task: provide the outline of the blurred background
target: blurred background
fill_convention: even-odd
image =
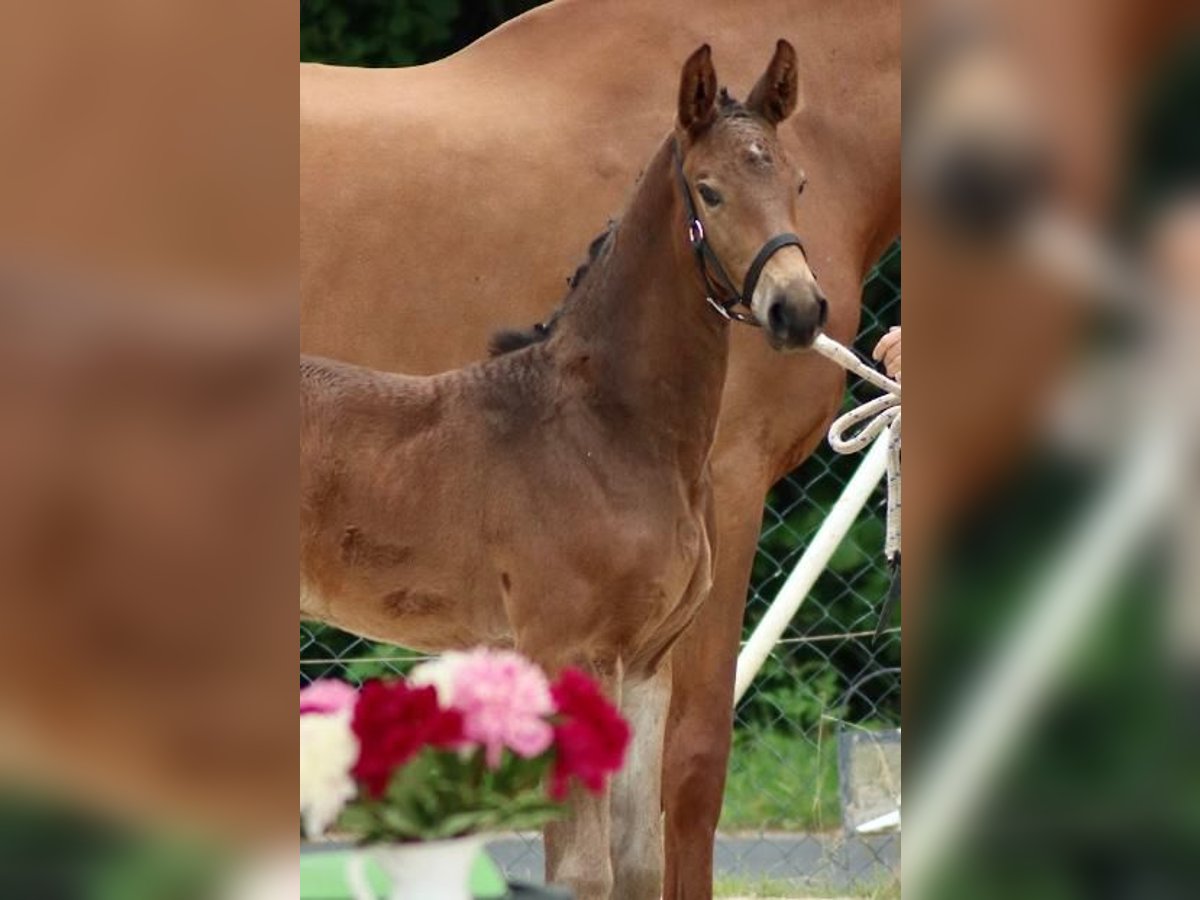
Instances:
[[[1200,35],[1194,3],[905,3],[905,241],[908,259],[905,559],[915,580],[906,580],[905,726],[906,776],[904,891],[916,897],[1147,898],[1195,896],[1200,887],[1196,709],[1197,510],[1196,377],[1200,192]]]
[[[292,4],[269,0],[218,13],[211,4],[6,4],[0,8],[0,371],[0,879],[0,896],[18,898],[182,898],[230,895],[230,867],[250,853],[288,852],[295,879],[297,756],[294,708],[296,359],[298,330],[295,298],[298,142],[295,59],[298,14]]]

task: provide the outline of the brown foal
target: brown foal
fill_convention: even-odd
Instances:
[[[714,530],[710,459],[726,372],[730,321],[721,308],[741,300],[777,348],[807,347],[824,321],[826,305],[794,232],[801,175],[789,161],[774,128],[797,106],[797,65],[792,46],[783,41],[744,106],[718,90],[707,44],[691,55],[682,71],[676,128],[651,159],[623,215],[598,242],[558,315],[523,347],[462,369],[428,377],[395,375],[312,357],[301,358],[301,614],[365,636],[434,652],[479,643],[514,646],[552,671],[571,663],[596,673],[630,717],[635,740],[625,772],[602,798],[575,795],[571,817],[547,830],[548,878],[571,886],[582,900],[659,898],[662,888],[661,757],[671,684],[667,652],[697,612],[712,583]],[[701,236],[711,255],[698,253]]]

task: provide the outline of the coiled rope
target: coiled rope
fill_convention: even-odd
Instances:
[[[828,441],[834,451],[843,455],[860,452],[886,431],[887,453],[885,473],[887,500],[884,551],[891,575],[891,585],[881,610],[875,638],[883,632],[900,589],[901,499],[901,385],[863,361],[856,353],[824,334],[819,334],[813,343],[813,350],[882,390],[883,394],[854,408],[835,419],[828,430]]]

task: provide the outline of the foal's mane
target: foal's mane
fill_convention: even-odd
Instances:
[[[569,301],[582,283],[588,272],[608,243],[615,229],[616,220],[610,220],[603,231],[598,234],[589,244],[586,258],[567,280],[568,290],[564,298],[547,319],[526,329],[501,329],[493,335],[489,344],[489,355],[494,357],[510,353],[547,340],[551,335]]]
[[[568,279],[568,291],[559,305],[546,320],[524,329],[501,329],[492,336],[489,345],[489,356],[494,357],[504,355],[545,341],[551,336],[565,308],[575,294],[601,253],[607,247],[619,221],[614,219],[609,221],[604,230],[590,242],[585,260]],[[724,86],[719,91],[717,107],[720,119],[743,119],[756,118],[756,114],[738,100],[730,95]]]

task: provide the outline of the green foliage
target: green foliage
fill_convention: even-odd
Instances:
[[[97,872],[91,891],[91,900],[158,900],[167,896],[179,900],[202,900],[213,896],[219,885],[221,871],[212,855],[193,847],[149,839],[142,843],[132,844],[124,853],[114,856]]]
[[[390,645],[369,641],[318,622],[307,622],[302,625],[300,649],[302,684],[321,678],[336,678],[358,685],[370,679],[404,675],[419,661],[425,657],[419,653]]]
[[[302,60],[336,62],[341,64],[362,66],[407,65],[418,62],[424,53],[434,52],[448,43],[452,35],[452,25],[459,12],[459,0],[357,0],[353,4],[341,0],[303,0],[301,7],[300,49]]]
[[[753,701],[744,704],[745,708],[738,715],[739,725],[759,730],[770,730],[782,726],[788,731],[805,735],[812,739],[828,730],[832,720],[844,716],[845,704],[839,702],[840,684],[837,672],[819,661],[808,661],[786,672],[786,677],[769,678],[755,693]]]
[[[431,61],[448,55],[510,18],[539,4],[537,0],[425,0],[301,0],[300,56],[302,60],[359,66],[403,66]]]
[[[720,824],[722,832],[766,829],[809,832],[831,831],[841,827],[841,814],[836,747],[834,740],[811,741],[808,735],[783,733],[758,727],[748,727],[735,731],[733,752]]]
[[[7,898],[77,898],[81,900],[204,900],[215,895],[230,860],[211,847],[173,835],[154,834],[119,824],[87,812],[63,800],[54,800],[11,783],[0,799],[0,846],[5,850],[0,866],[0,896]]]
[[[467,754],[424,748],[413,760],[397,769],[384,797],[377,799],[361,797],[348,804],[338,820],[338,830],[353,834],[363,843],[444,839],[468,834],[536,829],[562,814],[564,806],[551,800],[546,792],[546,777],[553,758],[548,754],[526,760],[506,750],[501,764],[495,771],[488,768],[481,750]]]

